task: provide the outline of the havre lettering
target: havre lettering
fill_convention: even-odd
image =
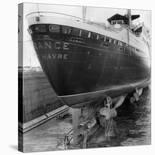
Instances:
[[[53,60],[54,59],[63,60],[67,60],[68,58],[68,54],[62,54],[58,53],[60,54],[51,54]]]
[[[45,58],[46,60],[49,59],[62,60],[67,60],[68,58],[68,54],[54,53],[45,55],[42,56],[44,60]]]

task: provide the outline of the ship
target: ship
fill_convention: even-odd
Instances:
[[[140,15],[131,15],[131,10],[127,10],[127,14],[123,15],[117,13],[107,19],[109,25],[102,23],[98,23],[85,19],[86,7],[83,7],[83,18],[81,18],[66,14],[54,12],[49,12],[41,11],[29,13],[27,16],[28,22],[28,30],[32,38],[33,44],[42,68],[46,75],[52,87],[61,101],[68,106],[75,108],[79,108],[88,105],[93,102],[94,102],[101,96],[105,96],[116,97],[122,94],[128,94],[132,92],[136,89],[140,89],[146,87],[150,82],[151,67],[150,62],[151,57],[150,48],[150,34],[148,29],[143,25],[145,23],[133,24],[134,20],[140,17]]]

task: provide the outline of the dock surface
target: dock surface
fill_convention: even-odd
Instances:
[[[117,133],[114,137],[107,140],[105,140],[103,132],[104,132],[102,128],[100,128],[88,142],[87,148],[107,147],[118,146],[122,146],[145,145],[149,145],[151,142],[151,114],[150,94],[150,90],[146,90],[138,102],[135,106],[128,106],[128,103],[126,103],[121,107],[120,107],[118,111],[119,113],[118,117],[115,120]],[[68,114],[61,118],[56,118],[49,120],[45,123],[32,130],[25,133],[24,134],[24,152],[46,151],[57,150],[63,150],[65,149],[64,142],[64,138],[67,133],[72,129],[72,118],[69,112]]]

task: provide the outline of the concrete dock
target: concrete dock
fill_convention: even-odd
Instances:
[[[60,150],[64,150],[64,138],[68,131],[72,129],[71,119],[72,118],[68,116],[67,118],[60,120],[62,119],[52,119],[36,128],[24,134],[24,152],[43,151]]]
[[[114,146],[122,146],[145,145],[149,145],[151,142],[151,127],[150,116],[151,118],[150,112],[151,108],[150,103],[150,94],[149,90],[147,90],[140,99],[135,107],[130,106],[126,107],[126,102],[119,110],[119,115],[114,121],[116,122],[116,126],[117,134],[113,137],[107,140],[104,136],[104,130],[100,127],[98,130],[91,138],[88,142],[87,148],[109,147]],[[69,109],[69,113],[60,118],[56,118],[49,120],[45,123],[32,130],[25,133],[24,134],[24,152],[39,151],[63,150],[66,149],[66,148],[64,144],[64,138],[67,133],[73,128],[72,123],[72,117]],[[68,147],[68,149],[80,149],[81,147],[77,146],[79,147]],[[129,115],[124,115],[125,112],[127,114],[127,112],[131,114]]]
[[[63,106],[63,104],[59,102],[59,101],[54,91],[48,81],[45,75],[42,71],[36,72],[38,71],[30,71],[26,72],[23,72],[23,103],[20,104],[23,104],[23,120],[20,120],[21,123],[25,123],[43,115],[49,112],[62,106]],[[20,76],[19,77],[20,79]]]
[[[24,72],[23,77],[23,84],[24,88],[23,97],[23,119],[19,124],[23,132],[23,151],[25,152],[48,151],[70,149],[80,149],[81,147],[80,145],[75,147],[69,146],[66,148],[64,141],[65,136],[73,129],[72,117],[71,112],[71,108],[64,107],[64,106],[58,99],[56,95],[43,72]],[[147,89],[143,94],[137,104],[133,106],[129,105],[127,100],[118,110],[119,116],[114,120],[116,125],[117,134],[113,137],[107,140],[104,136],[104,131],[101,126],[94,135],[89,140],[87,144],[87,148],[93,148],[115,146],[120,146],[143,145],[147,145],[151,143],[151,118],[150,89]],[[55,116],[59,113],[64,110],[62,115]],[[125,115],[129,113],[131,115]],[[20,134],[22,133],[20,129]],[[20,138],[20,143],[22,140]]]

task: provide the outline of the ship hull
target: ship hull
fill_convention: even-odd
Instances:
[[[72,34],[63,33],[63,26],[57,25],[58,27],[56,29],[49,32],[45,31],[40,32],[36,31],[37,24],[33,24],[30,28],[32,32],[32,38],[35,49],[41,65],[51,84],[57,94],[63,102],[69,106],[76,107],[84,106],[80,103],[88,103],[91,101],[95,100],[100,96],[108,95],[113,96],[121,95],[123,93],[127,93],[133,91],[137,87],[144,87],[146,82],[148,82],[150,78],[149,58],[134,51],[136,50],[125,45],[121,46],[108,42],[101,35],[99,39],[97,34],[88,33],[86,38],[83,37],[82,33],[79,29],[76,33]],[[44,28],[48,29],[50,25],[45,24]]]

